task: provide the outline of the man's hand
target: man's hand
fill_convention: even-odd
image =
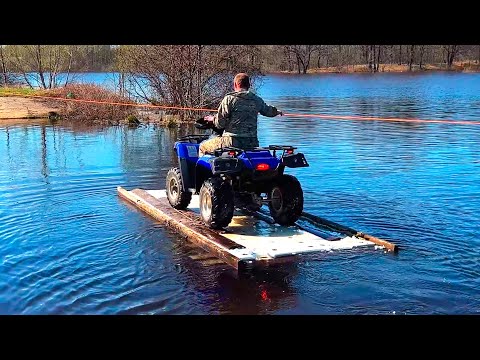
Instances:
[[[208,122],[213,122],[214,120],[214,116],[212,115],[208,115],[204,117],[204,120]]]
[[[277,116],[283,116],[283,112],[279,110],[277,110]]]

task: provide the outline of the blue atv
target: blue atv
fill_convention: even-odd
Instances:
[[[199,118],[195,125],[199,129],[211,130],[213,134],[195,135],[188,135],[181,138],[175,143],[174,148],[178,157],[179,166],[171,168],[168,172],[166,179],[166,192],[169,203],[176,209],[183,210],[187,208],[191,200],[193,194],[199,194],[199,205],[201,218],[205,224],[214,229],[220,229],[229,225],[232,219],[235,208],[247,211],[258,211],[263,204],[268,204],[271,216],[280,225],[293,225],[301,215],[303,210],[303,191],[299,182],[294,176],[284,174],[285,167],[295,168],[309,166],[303,154],[294,152],[296,148],[291,146],[270,145],[266,147],[259,147],[252,149],[243,149],[232,147],[220,148],[201,157],[198,156],[200,143],[212,136],[221,136],[223,130],[216,129],[212,123]]]

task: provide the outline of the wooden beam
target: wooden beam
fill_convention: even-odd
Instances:
[[[350,236],[355,236],[372,242],[378,245],[383,246],[388,250],[394,252],[398,252],[398,246],[390,242],[376,237],[336,223],[318,216],[303,212],[301,218],[302,218],[314,224],[320,224],[325,226],[331,229],[339,232],[344,233]]]
[[[158,199],[152,196],[145,191],[140,189],[129,191],[119,186],[117,189],[119,196],[130,202],[157,220],[167,225],[204,249],[210,252],[238,270],[253,266],[243,261],[226,250],[244,247],[225,237],[217,233],[203,224],[188,217],[184,216],[185,211],[180,211],[176,210],[169,205],[167,199]]]

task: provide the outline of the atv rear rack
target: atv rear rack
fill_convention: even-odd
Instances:
[[[273,150],[273,151],[280,150],[294,150],[298,148],[288,145],[270,145],[267,147],[258,147],[254,148],[254,151],[258,151]]]

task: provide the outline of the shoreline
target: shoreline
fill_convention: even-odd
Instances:
[[[17,96],[0,96],[0,120],[3,124],[3,121],[43,119],[48,119],[53,113],[57,114],[60,112],[60,108],[47,104],[48,101]]]
[[[479,60],[463,60],[461,61],[455,61],[450,69],[446,68],[446,64],[440,63],[428,63],[422,64],[422,68],[417,64],[412,64],[412,69],[410,72],[408,64],[401,64],[383,63],[379,64],[377,73],[385,72],[386,73],[407,73],[442,72],[458,72],[473,73],[480,72],[480,64]],[[342,74],[351,73],[375,73],[369,69],[367,64],[358,64],[352,65],[348,65],[321,67],[311,67],[307,70],[307,74],[332,73]],[[299,74],[297,70],[261,70],[262,73],[266,75],[287,74]],[[118,70],[113,69],[106,71],[72,71],[71,74],[93,74],[118,73]]]
[[[455,62],[450,69],[446,69],[445,64],[424,64],[421,69],[418,65],[413,65],[411,71],[409,70],[409,66],[405,64],[400,65],[396,64],[379,64],[377,72],[372,72],[366,64],[323,67],[318,68],[314,67],[308,69],[306,74],[365,74],[388,73],[417,74],[437,72],[470,73],[480,73],[480,64],[473,62]],[[295,70],[293,71],[284,70],[284,71],[279,70],[277,71],[267,71],[263,73],[266,75],[306,75]]]
[[[48,100],[34,99],[20,96],[4,95],[0,95],[0,125],[9,125],[17,123],[22,123],[35,122],[41,120],[45,121],[52,120],[57,120],[57,117],[62,115],[62,108],[54,106]],[[152,110],[140,111],[138,118],[141,124],[156,124],[171,128],[183,124],[191,124],[191,121],[181,120],[178,116],[161,114]],[[64,120],[67,122],[76,122],[73,120]]]
[[[340,66],[320,67],[312,67],[308,69],[307,74],[313,74],[332,73],[339,74],[362,73],[414,73],[437,72],[452,72],[475,73],[480,72],[480,60],[463,60],[453,62],[452,66],[449,70],[444,63],[428,63],[422,64],[422,68],[417,64],[412,64],[412,69],[410,72],[408,64],[400,64],[385,63],[379,64],[377,72],[373,72],[369,69],[367,64],[344,65]],[[299,74],[298,71],[278,70],[273,70],[271,71],[262,71],[265,75],[292,74]],[[73,72],[71,73],[84,74],[107,73],[117,73],[117,71],[113,69],[109,71],[83,71]]]

